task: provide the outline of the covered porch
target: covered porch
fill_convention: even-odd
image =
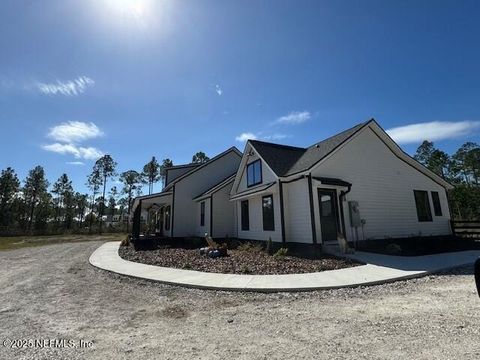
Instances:
[[[131,236],[135,239],[150,237],[154,238],[159,237],[172,237],[173,223],[173,191],[137,197],[134,201],[131,212],[132,216],[132,231]],[[143,223],[141,222],[142,217],[147,220]]]

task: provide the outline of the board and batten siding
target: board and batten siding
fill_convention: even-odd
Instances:
[[[285,225],[286,242],[313,243],[311,225],[310,202],[308,188],[308,182],[306,178],[303,178],[292,182],[283,184],[284,193]]]
[[[358,201],[361,218],[366,220],[364,231],[366,239],[375,238],[442,235],[450,233],[450,216],[445,189],[440,185],[396,156],[380,139],[371,129],[367,127],[359,133],[328,158],[312,170],[312,176],[335,177],[352,183],[351,192],[347,194],[346,199]],[[418,222],[413,190],[424,190],[428,192],[432,214],[432,222]],[[431,190],[439,193],[442,211],[442,216],[435,216],[431,195]],[[347,236],[350,240],[354,239],[349,220],[348,203],[343,202]],[[318,211],[316,211],[317,234],[320,234],[320,222]],[[318,209],[317,188],[322,186],[314,186],[314,200]],[[359,239],[362,240],[362,229],[358,228]]]
[[[230,201],[230,193],[233,183],[233,181],[217,191],[212,195],[213,203],[213,237],[217,238],[232,237],[236,236],[235,227],[235,204]]]
[[[282,242],[281,230],[280,203],[278,189],[278,185],[273,185],[270,192],[260,195],[254,195],[248,198],[244,199],[249,201],[249,231],[243,231],[241,227],[241,200],[236,200],[237,227],[238,238],[243,239],[258,240],[267,241],[270,236],[273,242]],[[262,197],[267,195],[273,195],[274,215],[274,231],[263,231]]]
[[[206,233],[210,236],[210,218],[211,214],[210,209],[210,198],[207,198],[203,200],[196,203],[197,208],[196,223],[197,223],[195,235],[200,237],[204,237]],[[201,203],[205,201],[205,217],[204,226],[201,226]]]
[[[276,175],[270,170],[266,164],[262,160],[262,183],[258,185],[250,187],[247,186],[247,165],[259,159],[259,157],[256,153],[253,156],[249,156],[246,163],[241,172],[241,176],[239,184],[237,189],[237,193],[247,190],[253,189],[257,186],[262,186],[262,185],[276,181],[277,179]],[[250,151],[251,147],[245,150],[246,155]]]
[[[192,199],[206,191],[235,172],[238,168],[241,158],[239,154],[233,151],[230,151],[204,167],[198,169],[193,173],[175,183],[174,226],[173,233],[174,237],[181,237],[194,236],[197,234],[198,218],[197,214],[199,205]]]

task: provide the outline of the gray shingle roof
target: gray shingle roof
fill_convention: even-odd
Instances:
[[[362,123],[313,145],[307,148],[303,148],[276,144],[255,140],[249,140],[255,149],[259,154],[276,174],[278,176],[287,176],[302,172],[309,169],[362,128],[374,119]]]

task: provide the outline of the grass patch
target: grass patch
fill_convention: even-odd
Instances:
[[[27,247],[31,247],[49,245],[53,244],[68,243],[91,241],[120,241],[125,238],[125,234],[117,233],[111,233],[113,234],[91,235],[77,235],[73,234],[69,235],[39,236],[26,236],[4,237],[0,237],[0,251],[17,249]]]

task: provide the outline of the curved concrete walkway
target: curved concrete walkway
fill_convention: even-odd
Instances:
[[[90,257],[89,261],[92,265],[105,270],[124,275],[161,282],[167,284],[198,288],[235,291],[257,291],[261,292],[280,291],[304,291],[320,289],[329,289],[379,284],[404,279],[423,276],[429,273],[463,265],[472,264],[480,255],[480,251],[468,251],[413,257],[400,257],[358,252],[350,257],[368,264],[355,267],[314,273],[275,275],[246,275],[211,273],[155,266],[128,261],[121,258],[118,253],[119,242],[107,242],[99,247]]]

